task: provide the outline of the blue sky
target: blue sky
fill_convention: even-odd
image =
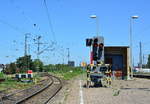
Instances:
[[[47,5],[49,12],[51,22],[55,35],[57,43],[57,51],[46,51],[39,56],[46,64],[51,63],[62,63],[64,58],[66,64],[67,60],[67,52],[66,48],[70,48],[71,57],[70,58],[71,60],[75,60],[77,64],[82,61],[88,61],[89,57],[89,49],[85,45],[85,38],[93,37],[96,33],[96,25],[94,19],[89,18],[90,15],[95,14],[99,17],[99,25],[100,35],[104,36],[105,40],[105,45],[110,46],[118,45],[129,46],[129,20],[132,15],[138,15],[140,19],[134,20],[133,31],[133,52],[135,65],[139,60],[139,42],[142,41],[142,48],[146,58],[150,51],[150,42],[149,38],[150,28],[150,20],[149,22],[150,15],[149,10],[150,0],[46,0]],[[46,44],[41,45],[41,49],[43,49],[54,40],[49,24],[45,6],[43,0],[1,0],[0,7],[0,34],[1,38],[0,45],[0,63],[6,63],[13,62],[18,56],[23,56],[24,52],[24,34],[28,33],[32,34],[29,37],[28,42],[31,46],[30,52],[35,60],[36,56],[36,44],[32,41],[37,35],[41,35],[42,37],[41,41]],[[33,25],[36,24],[36,26]]]

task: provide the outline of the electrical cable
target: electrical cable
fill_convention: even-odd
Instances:
[[[21,7],[17,5],[15,5],[14,0],[12,3],[14,6],[21,14],[25,19],[25,20],[31,24],[33,25],[31,26],[37,27],[37,28],[40,33],[41,29],[39,26],[40,25],[38,25],[32,21],[34,20],[30,18],[32,17],[29,17]]]
[[[48,8],[47,5],[46,0],[44,0],[44,5],[46,10],[46,14],[48,19],[49,26],[53,37],[55,43],[56,43],[56,39],[55,34],[51,20],[49,10],[48,12]]]
[[[8,26],[16,31],[20,33],[24,33],[21,29],[7,22],[0,19],[0,23],[4,24]]]

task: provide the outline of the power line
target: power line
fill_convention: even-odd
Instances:
[[[30,18],[32,17],[29,17],[25,12],[20,6],[16,5],[15,4],[13,1],[12,3],[17,10],[22,14],[26,21],[30,23],[31,24],[33,25],[31,26],[37,27],[39,32],[40,32],[41,29],[40,29],[39,25],[38,25],[32,21],[34,20]]]
[[[39,59],[39,55],[41,54],[49,48],[50,46],[46,48],[41,51],[41,47],[40,49],[41,45],[46,44],[48,43],[44,43],[40,41],[42,37],[42,36],[39,35],[36,39],[33,40],[38,42],[34,43],[37,44],[37,59]]]
[[[44,4],[46,11],[47,16],[50,29],[55,42],[56,42],[56,39],[55,34],[51,20],[49,10],[48,12],[48,8],[47,5],[46,0],[44,0]]]
[[[25,14],[24,10],[22,10],[20,6],[16,5],[15,5],[14,1],[10,1],[11,3],[12,4],[13,4],[15,8],[19,10],[20,12],[26,19],[27,20],[31,23],[32,23],[32,20],[27,16]]]
[[[24,33],[25,32],[21,31],[21,29],[7,22],[0,19],[0,23],[4,24],[8,26],[16,31],[20,33]]]

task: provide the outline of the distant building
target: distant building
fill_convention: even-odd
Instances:
[[[68,65],[74,67],[75,66],[75,62],[73,61],[68,61]]]

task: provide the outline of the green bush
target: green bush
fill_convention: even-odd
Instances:
[[[4,73],[0,72],[0,78],[4,78]]]
[[[63,65],[59,64],[57,65],[50,65],[44,66],[44,68],[43,69],[56,75],[66,80],[68,80],[74,77],[83,73],[84,72],[81,67],[71,67],[67,65]]]

